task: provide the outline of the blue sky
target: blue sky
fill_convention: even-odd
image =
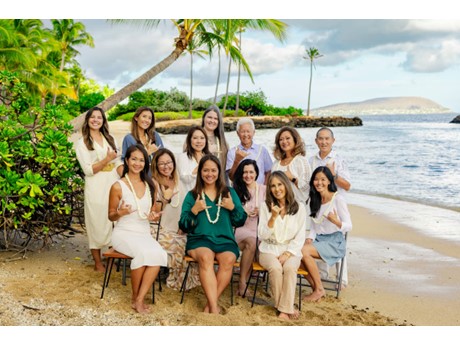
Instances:
[[[420,1],[417,8],[401,6],[401,1],[387,1],[385,7],[360,1],[347,1],[345,5],[334,1],[315,7],[313,12],[301,1],[278,1],[270,11],[270,1],[264,2],[269,10],[260,7],[239,11],[212,9],[219,6],[217,2],[203,1],[204,7],[191,6],[189,2],[174,2],[182,12],[191,15],[181,17],[230,18],[240,17],[277,18],[288,23],[287,40],[282,44],[266,33],[250,31],[242,36],[243,53],[254,75],[254,84],[247,75],[242,77],[241,91],[263,90],[270,104],[278,106],[294,106],[306,109],[307,103],[309,72],[309,62],[304,59],[305,49],[311,46],[318,48],[323,57],[317,59],[313,77],[311,108],[346,102],[356,102],[378,97],[417,96],[428,98],[456,112],[460,112],[460,100],[458,96],[460,69],[460,19],[449,18],[451,5],[439,0],[436,10]],[[77,11],[57,12],[45,10],[39,17],[43,19],[69,17],[83,21],[95,40],[95,48],[80,47],[79,62],[90,78],[117,90],[171,53],[173,40],[178,35],[168,19],[150,31],[127,24],[112,25],[102,18],[137,18],[144,17],[167,18],[176,17],[171,9],[158,9],[149,2],[134,0],[111,12],[104,9],[93,10],[94,1],[82,0]],[[167,90],[174,87],[189,93],[190,57],[183,56],[160,75],[144,87]],[[194,97],[213,98],[217,76],[217,58],[211,61],[194,58]],[[227,61],[223,61],[218,94],[224,93],[227,76]],[[230,92],[236,92],[236,69],[234,65],[230,81]],[[243,1],[231,1],[236,7],[245,5]],[[312,12],[317,19],[300,19],[313,17]],[[212,8],[202,13],[202,8]],[[412,17],[428,19],[403,19]]]

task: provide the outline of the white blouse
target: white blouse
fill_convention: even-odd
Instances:
[[[184,186],[186,191],[190,191],[195,187],[197,175],[192,173],[198,165],[198,162],[194,158],[190,159],[185,151],[176,156],[177,158],[177,167],[180,179]]]
[[[281,171],[285,172],[289,169],[293,177],[297,179],[297,186],[291,182],[292,187],[295,195],[296,200],[300,203],[305,204],[309,197],[309,193],[310,189],[309,184],[312,173],[310,165],[308,160],[305,156],[297,155],[292,160],[287,166],[283,166],[279,160],[275,160],[275,161],[272,167],[272,171]]]
[[[331,234],[335,232],[340,231],[345,234],[347,232],[351,231],[352,227],[351,217],[346,203],[344,198],[340,193],[336,193],[335,197],[329,202],[321,205],[316,217],[311,221],[310,230],[308,237],[313,240],[315,239],[317,234]],[[326,218],[327,214],[334,211],[336,213],[339,219],[342,223],[342,227],[338,228],[335,224],[331,222]]]
[[[284,217],[278,216],[275,220],[273,228],[268,227],[268,222],[271,216],[271,214],[265,202],[263,202],[260,207],[258,232],[259,240],[261,240],[259,247],[260,252],[272,254],[278,257],[283,253],[287,251],[298,257],[302,257],[301,250],[305,242],[307,226],[307,215],[306,208],[303,204],[299,204],[299,211],[294,215],[290,215],[286,214]]]

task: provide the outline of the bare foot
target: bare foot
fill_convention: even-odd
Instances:
[[[244,295],[244,293],[246,289],[246,284],[242,285],[240,285],[237,291],[237,296],[239,296],[243,297]],[[247,295],[249,291],[249,288],[246,292]]]
[[[105,271],[105,266],[101,263],[99,264],[95,264],[94,271],[99,272],[100,272],[104,273]]]
[[[278,318],[285,320],[297,320],[299,318],[300,314],[301,313],[297,310],[296,310],[291,314],[280,312]]]
[[[137,311],[137,312],[141,314],[145,314],[149,312],[151,310],[142,302],[137,302],[132,305],[133,309]]]
[[[203,311],[205,313],[220,314],[220,308],[217,306],[213,308],[211,308],[207,303]]]
[[[322,299],[321,298],[325,296],[325,291],[323,290],[315,290],[317,291],[313,291],[310,295],[305,296],[303,299],[303,301],[308,302],[318,302]]]

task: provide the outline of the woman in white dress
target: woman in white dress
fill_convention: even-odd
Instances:
[[[192,126],[188,131],[184,146],[184,151],[178,155],[177,160],[178,170],[180,179],[183,184],[186,192],[192,190],[195,186],[199,162],[203,155],[210,153],[209,149],[207,136],[205,130],[199,126]]]
[[[82,136],[76,144],[76,156],[85,176],[84,203],[85,226],[89,242],[89,247],[95,263],[94,269],[103,273],[105,269],[101,259],[101,248],[110,245],[112,230],[112,222],[106,217],[108,205],[109,193],[112,184],[120,178],[116,170],[122,163],[119,158],[119,150],[115,140],[109,133],[108,123],[104,111],[98,107],[92,107],[86,114],[82,130]]]
[[[243,296],[246,289],[246,284],[252,265],[256,251],[257,245],[257,230],[260,206],[265,201],[266,186],[262,184],[257,183],[257,179],[259,175],[259,169],[256,161],[251,159],[246,159],[239,163],[234,175],[234,181],[233,186],[248,216],[243,226],[235,229],[235,238],[239,247],[242,252],[240,262],[240,272],[239,287],[237,293],[239,296]]]
[[[157,211],[162,211],[161,222],[158,236],[157,234],[158,226],[152,227],[152,234],[158,241],[162,247],[168,254],[168,263],[169,273],[166,280],[167,287],[177,290],[180,290],[185,275],[187,264],[184,259],[187,237],[185,233],[180,230],[178,224],[180,217],[183,200],[187,192],[179,178],[174,155],[169,149],[161,148],[156,153],[152,161],[151,172],[152,170],[152,177],[159,187],[156,194],[157,206]],[[193,264],[188,275],[186,287],[189,289],[200,285],[197,266]]]
[[[109,201],[109,220],[116,222],[112,236],[112,247],[119,252],[132,257],[131,268],[132,296],[131,300],[132,308],[141,313],[147,313],[150,309],[144,302],[144,298],[158,275],[161,266],[167,266],[167,254],[153,238],[150,231],[150,221],[158,220],[160,215],[154,211],[154,200],[155,190],[153,182],[148,175],[148,154],[140,143],[128,148],[124,161],[122,178],[111,186]]]
[[[272,167],[272,172],[278,170],[283,171],[291,182],[294,193],[297,201],[305,205],[308,199],[310,190],[309,183],[311,175],[311,170],[309,162],[306,156],[306,152],[305,145],[297,130],[293,127],[285,126],[280,129],[276,135],[275,140],[275,148],[274,153],[275,161]]]
[[[282,319],[298,319],[299,311],[294,308],[294,303],[297,277],[297,273],[302,257],[301,249],[305,241],[307,212],[306,207],[295,199],[291,184],[284,172],[276,171],[269,176],[267,183],[266,197],[265,202],[261,205],[258,230],[259,238],[261,242],[259,246],[259,262],[269,273],[269,280],[271,291],[271,295],[274,300],[275,307],[279,313],[278,317]]]

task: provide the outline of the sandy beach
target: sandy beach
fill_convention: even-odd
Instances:
[[[193,289],[186,294],[185,302],[180,305],[180,293],[164,286],[162,292],[156,291],[156,302],[149,315],[137,315],[130,307],[130,281],[125,287],[121,283],[121,272],[114,272],[104,298],[100,299],[103,274],[93,271],[85,233],[74,233],[68,238],[60,239],[50,247],[27,252],[24,256],[10,252],[0,252],[0,326],[31,326],[78,325],[117,326],[125,325],[215,326],[397,326],[401,325],[434,326],[460,326],[460,243],[431,237],[362,207],[350,205],[353,224],[353,229],[348,238],[348,258],[349,284],[337,300],[331,291],[320,303],[308,304],[303,302],[301,317],[294,321],[282,321],[277,318],[274,309],[269,305],[255,305],[252,309],[249,301],[240,297],[235,297],[234,304],[230,306],[230,290],[226,290],[221,300],[222,314],[217,316],[202,313],[205,298],[201,287]],[[110,122],[111,129],[117,137],[119,144],[128,124],[117,125]],[[260,289],[257,296],[269,302],[269,297]],[[306,294],[310,289],[304,288]]]

